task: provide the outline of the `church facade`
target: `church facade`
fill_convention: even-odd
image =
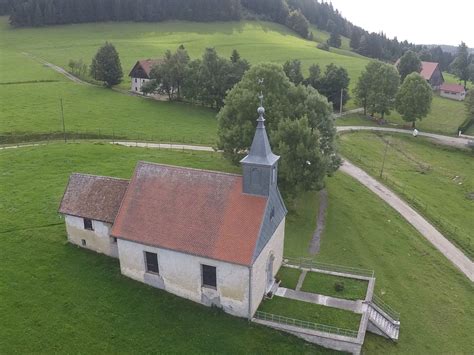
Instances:
[[[68,240],[72,243],[119,259],[121,272],[125,276],[208,306],[214,305],[235,316],[252,318],[264,296],[276,288],[275,277],[282,263],[283,255],[286,209],[277,185],[278,157],[272,153],[264,125],[264,109],[260,106],[255,135],[248,155],[241,161],[243,174],[239,175],[143,162],[138,162],[131,180],[81,174],[72,174],[59,209],[65,217]]]

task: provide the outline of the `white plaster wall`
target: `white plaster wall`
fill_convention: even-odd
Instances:
[[[249,271],[248,267],[219,261],[144,245],[119,238],[118,245],[121,273],[131,278],[165,290],[181,297],[210,306],[214,304],[222,308],[228,313],[238,316],[248,317],[248,300],[249,292],[248,285]],[[201,264],[216,266],[217,289],[202,287]],[[144,251],[156,253],[158,257],[159,275],[146,273]]]
[[[464,100],[465,96],[464,94],[453,94],[442,91],[440,91],[440,95],[443,97],[444,97],[460,101]]]
[[[84,225],[83,218],[69,215],[65,215],[66,228],[69,242],[85,248],[101,253],[117,258],[118,256],[118,248],[112,237],[110,237],[110,232],[112,225],[108,223],[95,220],[92,220],[93,231],[84,229]],[[86,242],[86,246],[84,247],[82,243],[83,238]]]
[[[252,289],[251,314],[252,317],[262,300],[266,292],[267,280],[267,263],[272,252],[274,256],[273,269],[273,275],[275,277],[282,263],[283,257],[285,222],[285,217],[283,219],[273,235],[256,260],[252,269],[252,280],[251,285]]]
[[[131,91],[134,92],[138,93],[142,93],[141,88],[145,83],[149,81],[149,79],[136,78],[131,77]],[[136,79],[137,82],[135,82],[135,79]]]

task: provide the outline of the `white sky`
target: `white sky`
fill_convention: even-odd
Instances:
[[[396,36],[400,40],[406,40],[418,44],[442,44],[457,45],[463,40],[470,48],[474,47],[474,0],[394,0],[324,0],[328,2],[332,2],[333,6],[341,12],[343,16],[353,23],[371,32],[378,32],[382,31],[390,38]]]

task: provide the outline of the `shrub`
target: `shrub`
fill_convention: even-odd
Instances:
[[[330,47],[327,43],[319,43],[317,46],[317,48],[322,50],[329,51]]]
[[[345,287],[343,282],[335,282],[334,287],[336,291],[336,292],[340,292],[344,291]]]

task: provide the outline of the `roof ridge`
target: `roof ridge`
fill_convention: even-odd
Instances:
[[[77,175],[86,176],[95,177],[112,180],[130,181],[130,179],[121,178],[115,177],[98,175],[85,173],[84,173],[75,172],[71,173],[71,177],[73,175]]]
[[[241,174],[231,173],[206,169],[195,168],[182,166],[179,166],[168,164],[159,163],[151,162],[141,160],[137,162],[137,167],[140,163],[159,166],[174,168],[177,169],[188,170],[206,172],[223,175],[233,176],[238,177],[242,177],[242,175]]]

